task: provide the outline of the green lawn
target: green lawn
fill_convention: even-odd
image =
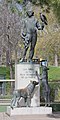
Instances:
[[[56,80],[60,80],[60,67],[56,67],[50,66],[49,67],[48,75],[49,81]]]
[[[0,106],[0,112],[6,112],[7,106]]]

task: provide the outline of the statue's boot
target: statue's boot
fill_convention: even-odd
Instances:
[[[28,61],[26,62],[33,63],[33,60],[32,59],[28,59]]]
[[[19,63],[20,63],[24,62],[24,58],[23,57],[20,61],[19,59]]]
[[[23,54],[23,56],[19,62],[22,63],[20,62],[25,62],[25,58],[28,48],[28,46],[25,46]]]

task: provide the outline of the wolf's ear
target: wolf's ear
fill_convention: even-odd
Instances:
[[[32,83],[32,80],[29,81]]]

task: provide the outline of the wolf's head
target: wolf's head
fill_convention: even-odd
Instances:
[[[29,81],[35,86],[39,84],[39,82],[35,81]]]

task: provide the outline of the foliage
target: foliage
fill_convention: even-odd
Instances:
[[[55,14],[60,24],[60,0],[54,0],[52,1],[51,1],[53,9],[53,11]]]
[[[6,79],[9,79],[10,78],[10,74],[9,67],[5,68],[7,67],[0,67],[0,74],[5,75],[6,75]]]
[[[53,103],[57,102],[59,105],[60,99],[60,84],[55,82],[49,82],[50,92],[50,102]],[[43,102],[44,104],[45,100],[44,102],[43,89],[42,85],[41,83],[40,90],[40,98],[41,104]],[[55,107],[55,106],[54,105],[54,107]]]
[[[56,104],[52,104],[51,106],[53,111],[55,112],[60,111],[60,102]]]
[[[11,94],[11,82],[6,82],[6,94],[9,95]],[[4,95],[4,97],[5,97],[5,96]]]
[[[46,1],[48,0],[39,0],[41,6],[43,7],[44,4],[49,6],[50,2],[50,0]]]
[[[60,89],[60,84],[57,82],[52,82],[54,81],[50,82],[49,83],[49,84],[51,92],[50,91],[51,100],[52,102],[56,102],[60,101],[60,96],[59,98],[60,92],[59,93]]]
[[[60,0],[38,0],[40,4],[40,5],[42,8],[46,6],[43,5],[47,5],[50,9],[52,8],[54,13],[56,16],[59,23],[60,23]],[[38,1],[36,0],[32,0],[33,3],[35,3]],[[33,1],[34,1],[35,2],[33,2]]]
[[[56,80],[60,80],[60,67],[58,67],[50,66],[49,69],[48,73],[49,81]]]
[[[44,14],[46,14],[48,21],[48,26],[45,26],[45,33],[44,31],[39,34],[38,40],[36,48],[36,54],[39,55],[40,53],[40,56],[38,57],[45,59],[47,59],[50,63],[51,65],[55,65],[55,55],[56,53],[59,59],[60,55],[59,52],[60,54],[60,43],[59,45],[60,41],[60,29],[59,24],[58,24],[54,15],[52,12],[52,11],[48,14],[47,15],[44,11]]]
[[[0,74],[4,74],[5,76],[6,72],[6,67],[0,67]]]

